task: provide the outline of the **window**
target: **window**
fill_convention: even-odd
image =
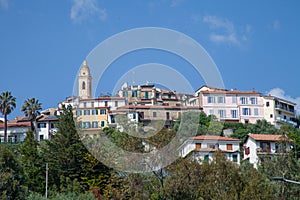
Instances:
[[[44,135],[40,135],[39,138],[40,136],[40,141],[43,140],[44,140]]]
[[[181,112],[178,112],[177,115],[178,118],[181,117]]]
[[[157,113],[155,112],[153,112],[153,117],[156,117],[157,115]]]
[[[251,97],[250,100],[251,104],[257,104],[257,98],[255,97]]]
[[[90,128],[90,122],[83,122],[82,124],[82,128]]]
[[[144,112],[140,112],[138,113],[139,119],[144,119]]]
[[[136,119],[136,114],[134,113],[132,113],[132,119]]]
[[[118,101],[115,101],[115,107],[118,107]]]
[[[242,114],[245,115],[251,115],[251,111],[250,108],[242,108]]]
[[[90,110],[84,110],[84,115],[90,115]]]
[[[149,97],[149,92],[147,90],[145,93],[145,99],[148,99]]]
[[[101,109],[100,112],[101,115],[105,115],[106,113],[106,109]]]
[[[37,127],[38,125],[38,128],[46,128],[46,123],[38,123]]]
[[[159,93],[156,93],[156,98],[159,98]]]
[[[170,116],[169,112],[166,112],[166,119],[169,120],[170,118]]]
[[[132,93],[132,97],[137,97],[137,90],[133,90]]]
[[[171,99],[171,94],[168,94],[168,98]]]
[[[92,124],[92,128],[98,128],[98,122],[97,121],[93,121]]]
[[[78,116],[82,115],[82,111],[80,110],[76,110],[76,115]]]
[[[218,110],[219,117],[222,118],[226,118],[226,110]]]
[[[215,97],[209,96],[208,97],[208,103],[215,103]]]
[[[196,146],[196,150],[200,150],[201,148],[201,143],[197,143],[195,144]]]
[[[218,99],[218,103],[225,103],[225,97],[221,96],[219,96]]]
[[[111,115],[111,123],[115,123],[115,119],[114,115]]]
[[[231,144],[226,144],[226,149],[229,150],[233,150],[233,145]]]
[[[105,107],[108,107],[108,101],[103,102],[105,103]]]
[[[123,91],[123,97],[128,97],[128,91]]]
[[[248,148],[245,148],[245,154],[248,155],[250,154],[250,147],[246,147]]]
[[[91,102],[91,106],[93,109],[94,105],[94,102]]]
[[[204,155],[204,161],[207,162],[209,161],[209,155]]]
[[[266,106],[269,107],[270,105],[270,103],[268,102],[266,102]]]
[[[257,116],[259,115],[258,110],[258,108],[254,108],[254,115]]]
[[[92,111],[92,115],[98,115],[98,109],[93,109]]]
[[[262,151],[263,152],[270,152],[270,143],[268,142],[262,142],[260,143],[260,147]]]
[[[84,80],[82,83],[82,90],[85,90],[86,88],[86,84]]]
[[[236,96],[232,96],[232,103],[236,103]]]
[[[207,144],[207,147],[213,149],[218,149],[219,148],[219,144],[209,143],[211,144]]]
[[[50,124],[50,127],[53,128],[57,128],[57,123],[54,122]]]
[[[239,160],[237,158],[239,157],[236,155],[231,156],[233,157],[233,162],[237,162]]]
[[[248,104],[248,98],[246,97],[240,97],[241,104]]]
[[[212,109],[210,109],[209,113],[211,114],[209,115],[214,115],[214,110]]]
[[[197,95],[198,98],[200,96],[200,92],[198,92]]]
[[[231,118],[237,118],[237,110],[231,110]]]
[[[105,122],[103,121],[101,121],[101,127],[104,127],[105,126]]]
[[[281,113],[281,111],[278,111],[279,116]]]
[[[273,118],[273,114],[270,114],[270,118]]]

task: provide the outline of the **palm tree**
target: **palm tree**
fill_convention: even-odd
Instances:
[[[11,92],[5,91],[7,92],[2,92],[1,96],[0,97],[0,111],[4,116],[4,142],[7,142],[7,115],[8,115],[13,111],[16,106],[16,98],[11,95]]]
[[[41,104],[37,99],[33,98],[25,100],[21,110],[30,121],[31,123],[31,129],[34,133],[35,135],[35,139],[38,140],[38,136],[36,134],[35,128],[36,118],[40,113],[39,111],[42,109]]]

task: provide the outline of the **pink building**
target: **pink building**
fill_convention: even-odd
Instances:
[[[215,115],[219,120],[226,121],[238,122],[247,123],[254,123],[258,120],[262,120],[264,117],[264,102],[259,92],[254,91],[254,89],[251,91],[237,91],[236,89],[232,90],[220,89],[212,87],[207,86],[203,86],[197,90],[195,94],[196,98],[194,104],[197,104],[204,109],[202,110],[208,115]]]

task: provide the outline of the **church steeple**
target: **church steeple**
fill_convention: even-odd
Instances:
[[[84,99],[87,98],[91,98],[92,96],[92,78],[90,72],[90,70],[87,64],[87,62],[88,61],[84,60],[78,76],[78,93],[79,97]]]

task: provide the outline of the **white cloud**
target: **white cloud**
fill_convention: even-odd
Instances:
[[[266,93],[269,94],[273,96],[287,100],[293,102],[297,104],[296,107],[297,116],[298,115],[300,115],[300,97],[298,97],[294,98],[288,95],[286,95],[284,90],[280,88],[274,88],[272,89]]]
[[[8,0],[0,0],[0,8],[4,9],[8,9]]]
[[[252,31],[252,27],[250,25],[246,25],[245,27],[240,28],[241,32],[241,33],[237,32],[235,26],[233,22],[225,18],[221,18],[216,16],[208,15],[207,15],[202,18],[202,22],[208,25],[211,32],[209,36],[210,40],[215,43],[224,43],[236,45],[240,46],[242,41],[247,41],[248,39],[248,34]],[[192,16],[193,21],[198,21],[198,17]]]
[[[95,17],[100,19],[101,21],[105,21],[107,18],[107,13],[105,9],[102,9],[98,7],[96,0],[73,0],[73,5],[71,9],[70,18],[75,22],[81,22],[91,17]]]

